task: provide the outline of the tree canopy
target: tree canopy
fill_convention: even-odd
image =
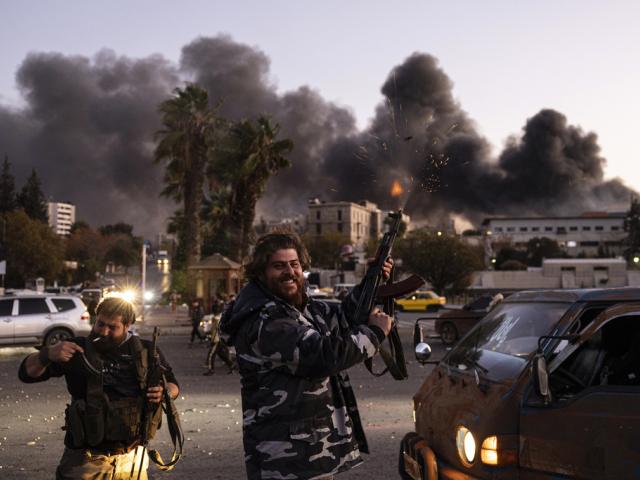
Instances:
[[[267,117],[261,116],[256,121],[244,120],[232,125],[213,151],[208,173],[212,183],[218,185],[226,194],[226,213],[222,228],[230,234],[231,240],[236,246],[236,251],[230,255],[240,261],[246,256],[252,238],[256,203],[264,191],[268,179],[280,170],[289,166],[291,162],[284,156],[293,150],[293,143],[287,139],[277,139],[280,129],[279,124],[274,124]]]
[[[156,162],[164,164],[165,168],[163,195],[183,205],[182,214],[185,220],[181,225],[185,232],[179,236],[185,243],[184,247],[186,266],[198,263],[201,253],[201,209],[206,165],[210,148],[215,140],[215,134],[219,123],[216,118],[215,109],[210,108],[208,92],[194,83],[182,88],[176,88],[171,98],[161,103],[159,107],[163,127],[156,135],[158,142],[155,151]]]
[[[457,236],[443,235],[439,236],[424,229],[410,231],[405,238],[398,241],[395,250],[395,255],[402,259],[402,268],[420,275],[431,284],[434,290],[441,295],[447,293],[459,293],[469,286],[472,272],[483,268],[483,253],[481,248],[469,246]]]
[[[46,223],[48,220],[48,215],[47,202],[44,193],[42,192],[40,180],[34,168],[22,189],[17,198],[18,207],[21,207],[30,218]]]
[[[5,155],[1,172],[0,173],[0,213],[5,213],[14,210],[17,205],[15,187],[15,179],[10,170],[10,164],[7,155]]]
[[[63,271],[64,251],[64,246],[62,241],[47,224],[29,217],[24,210],[18,209],[3,215],[6,222],[5,233],[5,242],[7,258],[7,272],[5,285],[9,287],[22,288],[27,280],[42,276],[48,282],[52,282]]]

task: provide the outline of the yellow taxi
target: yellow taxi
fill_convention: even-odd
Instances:
[[[438,296],[435,292],[428,290],[430,291],[417,291],[398,300],[396,300],[396,305],[399,311],[436,311],[446,303],[446,297]]]

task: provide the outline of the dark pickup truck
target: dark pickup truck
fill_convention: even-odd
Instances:
[[[519,292],[511,295],[489,313],[440,360],[414,396],[415,431],[405,434],[400,446],[399,473],[401,478],[418,480],[453,479],[639,479],[640,464],[640,288],[569,290]],[[423,363],[429,362],[430,348],[426,343],[417,343],[416,358]]]

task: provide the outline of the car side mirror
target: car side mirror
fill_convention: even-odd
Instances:
[[[424,364],[428,361],[431,355],[432,351],[431,347],[427,343],[421,342],[415,346],[415,357],[419,363]]]
[[[536,390],[539,395],[543,397],[546,404],[550,403],[552,399],[549,387],[549,377],[547,365],[544,355],[540,352],[537,352],[533,359],[532,372]]]

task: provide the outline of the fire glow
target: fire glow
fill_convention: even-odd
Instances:
[[[391,192],[391,196],[394,197],[398,197],[404,193],[404,189],[403,188],[398,180],[394,180],[392,185]]]

